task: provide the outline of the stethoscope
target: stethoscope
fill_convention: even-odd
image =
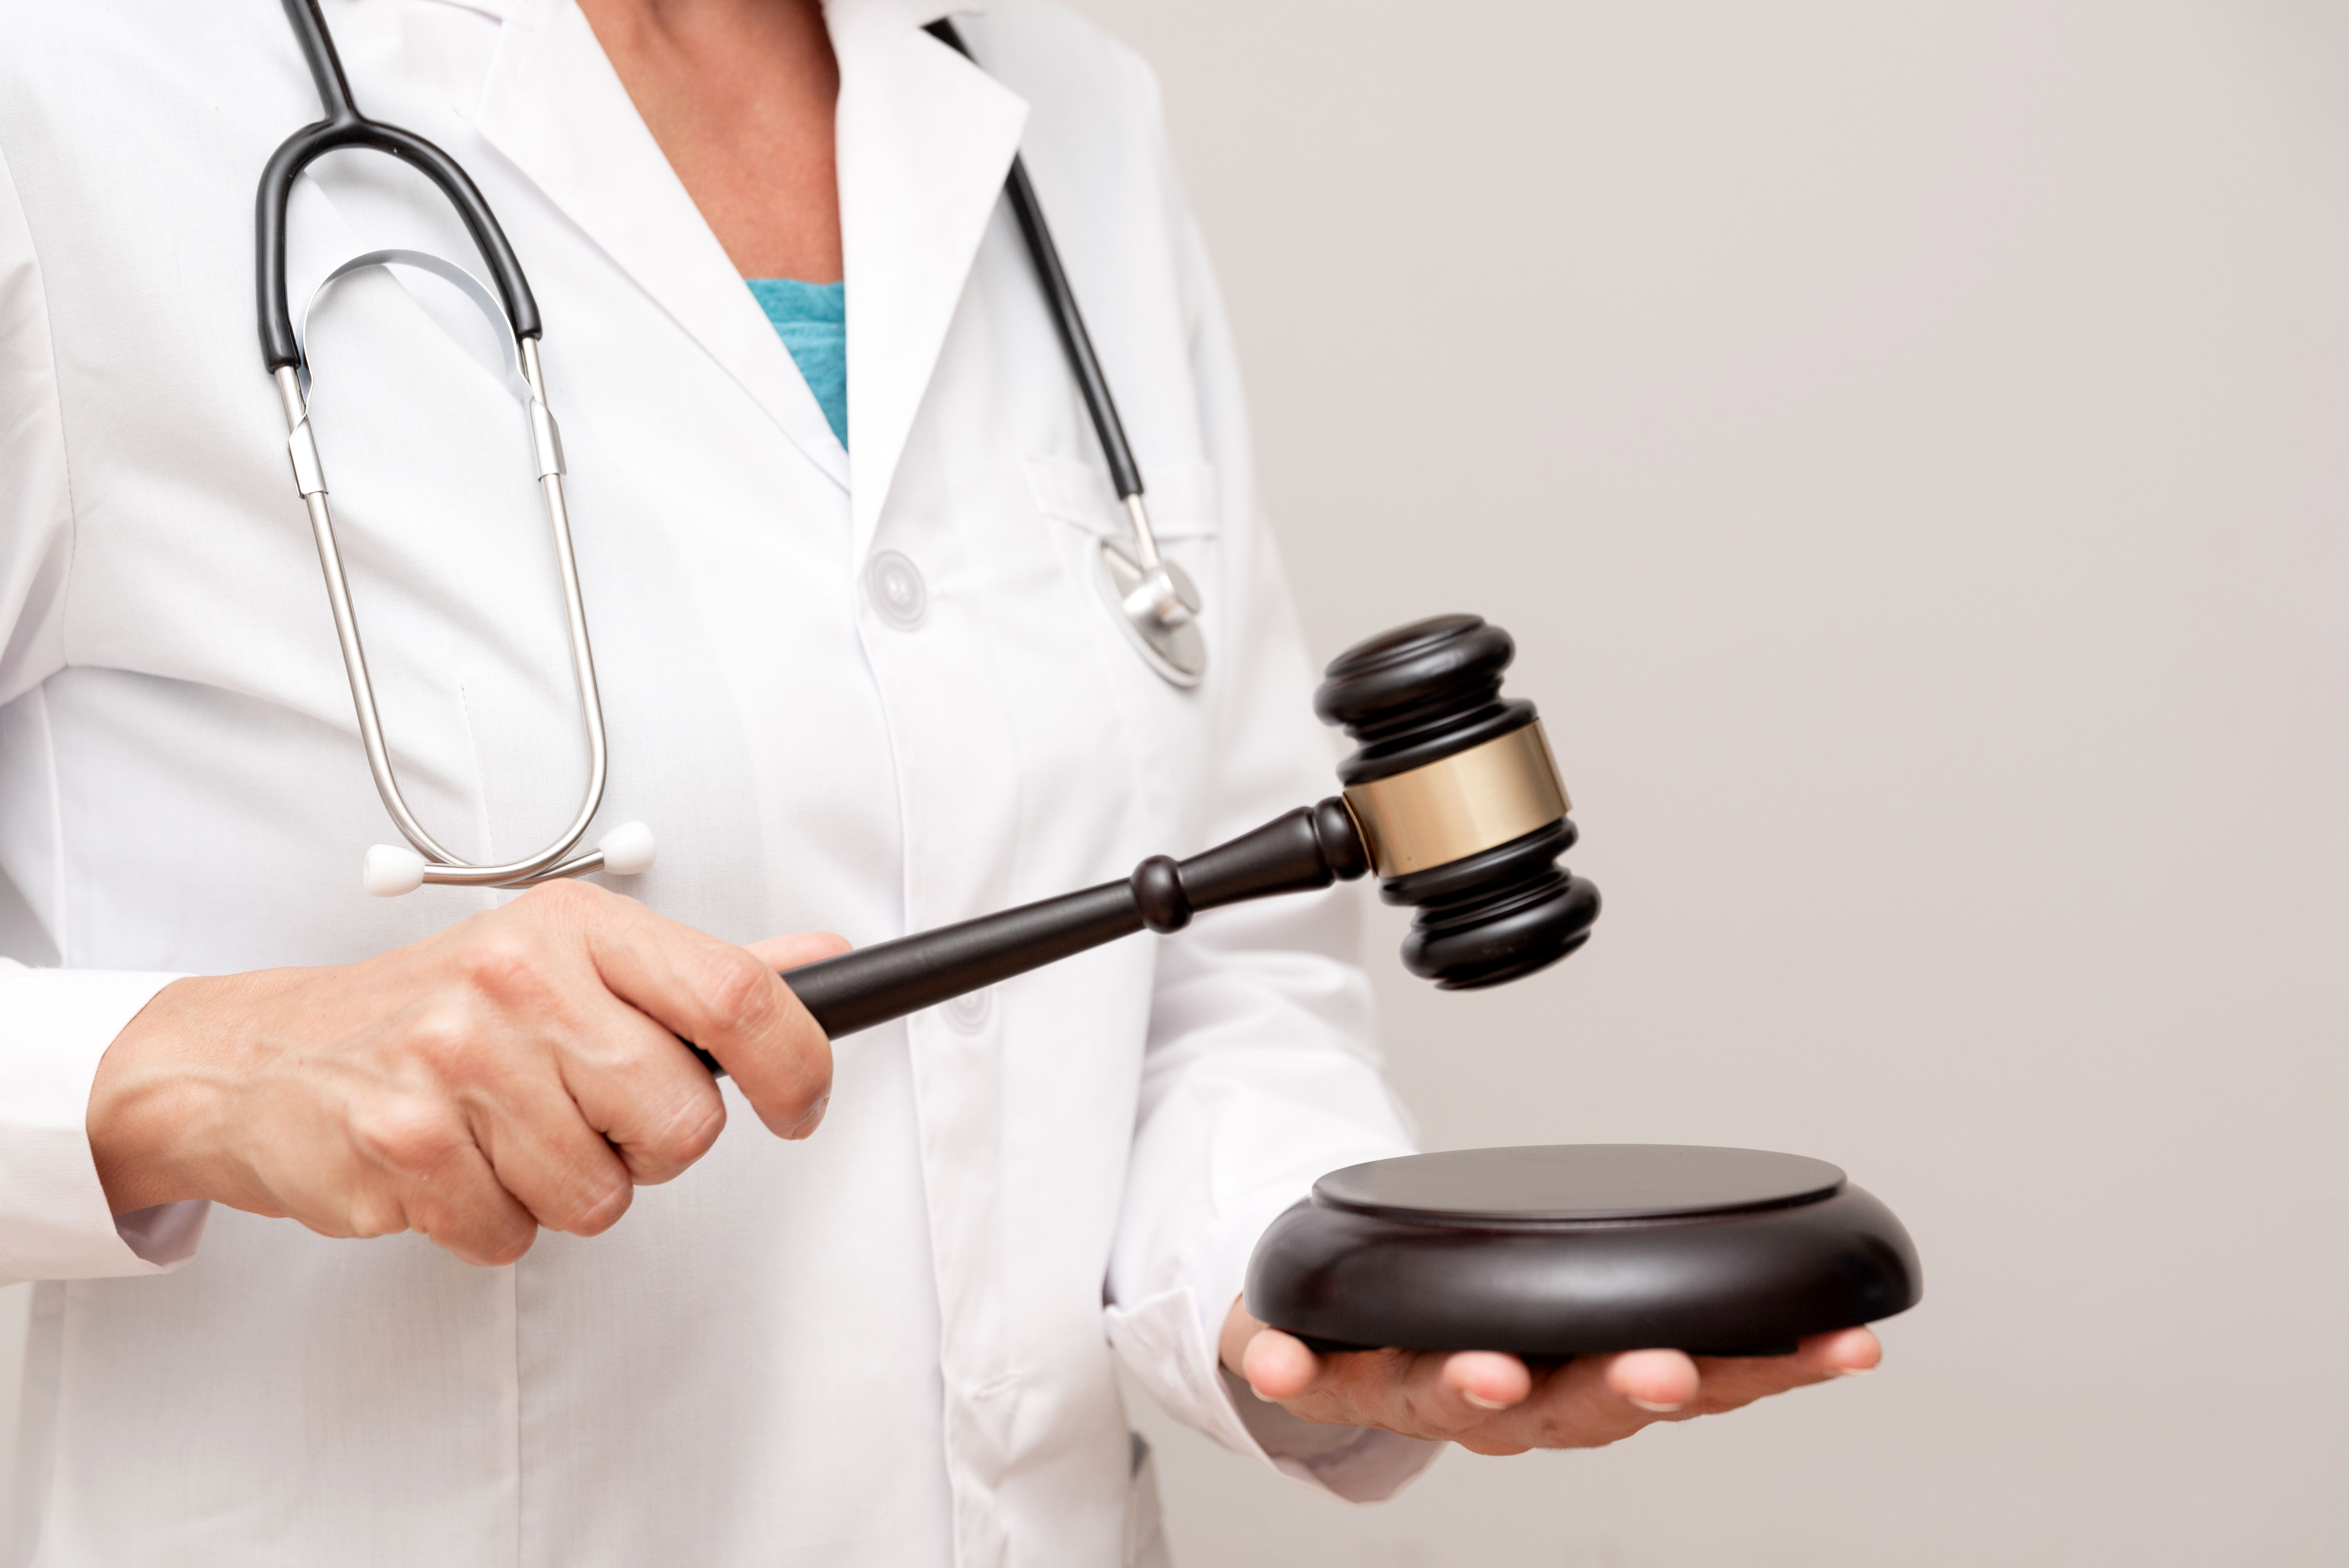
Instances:
[[[522,267],[486,200],[455,160],[413,132],[366,118],[357,109],[317,0],[283,0],[326,115],[283,142],[264,168],[257,200],[259,325],[264,356],[284,406],[292,468],[313,529],[366,755],[378,792],[409,847],[376,845],[367,852],[362,881],[369,893],[395,897],[424,883],[512,889],[600,870],[628,876],[650,868],[657,846],[643,822],[625,823],[574,854],[601,805],[608,769],[606,737],[563,487],[565,466],[558,427],[548,404],[539,351],[543,327]],[[313,377],[305,346],[308,315],[335,284],[362,269],[407,265],[454,284],[499,329],[509,380],[526,411],[539,485],[556,554],[569,629],[571,655],[589,757],[587,790],[574,820],[560,837],[530,858],[489,866],[469,862],[436,841],[406,801],[390,758],[327,499],[328,491],[306,407]],[[1195,686],[1207,665],[1197,587],[1181,565],[1161,554],[1144,500],[1144,487],[1097,356],[1024,166],[1015,154],[1005,188],[1131,526],[1133,552],[1108,540],[1097,551],[1097,582],[1115,620],[1147,665],[1177,687]],[[296,326],[285,296],[285,212],[294,180],[320,155],[346,148],[375,149],[417,167],[450,201],[489,268],[495,291],[458,265],[425,253],[397,248],[369,252],[341,263],[320,283]],[[949,21],[939,19],[926,30],[969,59],[969,51]]]

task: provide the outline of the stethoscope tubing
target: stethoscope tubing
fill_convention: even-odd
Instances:
[[[1005,192],[1050,308],[1051,316],[1102,448],[1118,500],[1126,507],[1134,530],[1141,567],[1150,572],[1162,564],[1154,531],[1143,500],[1146,488],[1069,278],[1021,157],[1015,152],[1005,184]],[[941,18],[927,25],[926,30],[976,65],[974,57],[950,19]]]
[[[412,131],[368,119],[358,110],[316,0],[282,0],[327,116],[281,143],[264,169],[256,201],[258,317],[264,362],[277,387],[288,428],[288,451],[318,552],[362,742],[381,802],[423,863],[407,862],[412,882],[511,888],[597,869],[605,862],[602,848],[571,856],[601,807],[608,773],[608,748],[563,483],[564,466],[558,430],[548,405],[539,352],[543,329],[528,280],[485,198],[453,158]],[[311,304],[352,271],[401,263],[431,272],[465,292],[502,333],[509,372],[528,414],[542,498],[555,551],[589,765],[583,803],[564,832],[533,856],[489,866],[469,863],[437,841],[404,799],[383,728],[307,407],[311,367],[304,333],[295,325],[285,292],[286,212],[293,181],[319,156],[347,147],[383,151],[416,167],[443,193],[467,228],[492,276],[495,294],[455,264],[421,253],[384,250],[352,258],[322,280]]]
[[[327,118],[300,129],[282,143],[266,164],[256,197],[257,319],[265,366],[270,372],[300,363],[301,354],[286,297],[286,217],[293,182],[314,160],[333,150],[357,147],[384,152],[415,167],[438,187],[458,213],[491,273],[505,315],[516,338],[541,338],[543,325],[523,268],[489,204],[460,164],[439,147],[409,130],[366,118],[357,108],[316,0],[283,0]]]
[[[392,894],[425,882],[510,888],[598,869],[641,870],[651,861],[651,838],[640,824],[626,824],[584,855],[570,855],[600,809],[607,774],[607,749],[599,692],[562,483],[564,466],[540,364],[541,317],[523,268],[486,199],[454,158],[414,132],[367,118],[357,107],[318,0],[282,0],[326,115],[283,141],[264,167],[255,200],[257,319],[264,361],[279,391],[288,428],[287,449],[319,554],[361,736],[378,792],[414,853],[379,847],[369,854],[369,891]],[[564,835],[528,859],[487,867],[464,861],[436,841],[404,799],[382,727],[308,413],[310,360],[286,296],[287,212],[294,183],[318,157],[345,148],[379,151],[413,166],[435,185],[460,217],[491,273],[495,294],[452,263],[417,252],[378,251],[345,263],[319,285],[318,295],[351,271],[372,265],[408,264],[434,273],[464,291],[509,336],[507,357],[529,415],[542,493],[557,556],[590,763],[584,803]],[[1144,500],[1143,481],[1092,341],[1022,160],[1015,151],[1004,188],[1133,535],[1134,558],[1107,542],[1101,545],[1101,581],[1110,603],[1144,661],[1178,687],[1196,686],[1206,666],[1197,591],[1180,566],[1162,558]],[[968,60],[971,53],[950,21],[941,18],[926,30]]]
[[[1004,189],[1050,304],[1054,323],[1102,445],[1119,500],[1144,489],[1117,409],[1064,267],[1021,158],[1015,152]],[[974,63],[976,59],[949,18],[941,18],[927,25],[925,30]]]

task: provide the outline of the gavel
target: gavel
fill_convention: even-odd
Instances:
[[[826,1033],[836,1039],[1143,930],[1171,934],[1205,909],[1325,887],[1377,871],[1382,900],[1417,911],[1402,952],[1408,970],[1449,990],[1500,985],[1552,965],[1586,943],[1600,906],[1597,888],[1555,863],[1578,838],[1562,783],[1534,704],[1500,696],[1502,676],[1516,653],[1510,634],[1476,616],[1454,614],[1415,622],[1354,645],[1329,666],[1314,707],[1358,745],[1338,768],[1344,793],[1291,811],[1237,839],[1182,860],[1152,855],[1125,879],[858,950],[787,972],[782,977]]]
[[[1717,1355],[1782,1355],[1806,1336],[1884,1317],[1914,1305],[1922,1291],[1915,1247],[1891,1211],[1826,1161],[1769,1151],[1675,1145],[1568,1145],[1459,1150],[1380,1161],[1329,1173],[1266,1231],[1247,1269],[1246,1305],[1259,1319],[1322,1348],[1488,1349],[1549,1357],[1663,1346]],[[1123,880],[875,945],[788,972],[782,977],[832,1037],[864,1029],[1141,931],[1179,933],[1199,911],[1377,874],[1382,900],[1416,911],[1401,954],[1407,969],[1447,990],[1492,986],[1541,971],[1584,945],[1600,908],[1597,888],[1557,864],[1577,840],[1568,796],[1533,703],[1500,696],[1515,646],[1506,632],[1470,614],[1420,620],[1356,645],[1329,665],[1314,707],[1357,748],[1338,766],[1343,791],[1185,860],[1153,855]]]

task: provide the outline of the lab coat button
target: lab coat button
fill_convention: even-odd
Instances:
[[[926,589],[923,577],[912,561],[895,552],[885,551],[874,555],[866,572],[867,592],[877,613],[888,623],[905,631],[919,626],[926,609]]]
[[[942,1006],[949,1022],[955,1028],[963,1033],[976,1033],[984,1028],[991,1015],[991,986],[951,998]]]

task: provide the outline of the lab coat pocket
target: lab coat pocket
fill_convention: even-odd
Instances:
[[[1027,478],[1038,509],[1045,516],[1123,545],[1131,554],[1131,523],[1104,470],[1092,464],[1062,457],[1030,454],[1025,460]],[[1144,476],[1146,500],[1154,531],[1163,543],[1214,538],[1220,534],[1220,512],[1214,468],[1201,463],[1154,465]]]
[[[1118,695],[1113,705],[1129,725],[1133,748],[1143,763],[1142,774],[1128,787],[1151,830],[1152,848],[1181,847],[1195,837],[1194,809],[1198,797],[1208,707],[1196,689],[1179,688],[1151,671],[1115,624],[1116,612],[1099,578],[1098,541],[1114,546],[1131,558],[1136,553],[1132,522],[1102,468],[1065,457],[1030,454],[1023,464],[1035,506],[1054,533],[1078,591],[1091,604],[1092,640]],[[1152,527],[1166,558],[1181,566],[1199,590],[1204,604],[1199,624],[1206,636],[1210,684],[1218,665],[1217,648],[1231,605],[1223,573],[1222,527],[1216,472],[1209,464],[1159,462],[1144,470]]]

